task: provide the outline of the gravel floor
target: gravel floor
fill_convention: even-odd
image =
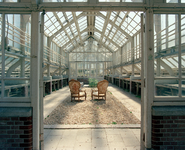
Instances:
[[[61,124],[72,124],[70,125],[79,124],[140,124],[140,122],[119,100],[114,97],[110,91],[107,91],[107,100],[102,99],[98,100],[96,99],[92,100],[91,97],[91,90],[90,88],[86,88],[87,97],[86,102],[84,98],[81,98],[80,102],[79,103],[76,99],[71,102],[71,99],[64,100],[56,109],[52,111],[50,115],[48,115],[44,120],[44,125]]]

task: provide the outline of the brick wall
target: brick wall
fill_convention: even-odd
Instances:
[[[0,150],[32,150],[32,118],[31,116],[27,117],[14,117],[8,116],[4,117],[0,116]]]
[[[163,115],[165,116],[152,116],[152,148],[155,150],[185,150],[185,116],[169,116]]]

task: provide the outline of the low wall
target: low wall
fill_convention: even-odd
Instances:
[[[152,108],[152,148],[155,150],[185,150],[185,107],[181,106],[160,106],[158,107],[156,106]]]
[[[12,150],[16,149],[23,150],[32,150],[33,146],[32,145],[33,141],[32,132],[32,108],[15,108],[9,107],[11,108],[0,108],[0,149],[7,150]]]

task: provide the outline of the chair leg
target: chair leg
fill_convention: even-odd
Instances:
[[[91,97],[93,100],[93,92],[91,90]]]

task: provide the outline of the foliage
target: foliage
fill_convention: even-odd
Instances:
[[[98,82],[99,81],[94,78],[90,78],[88,79],[89,81],[89,87],[96,87]]]

